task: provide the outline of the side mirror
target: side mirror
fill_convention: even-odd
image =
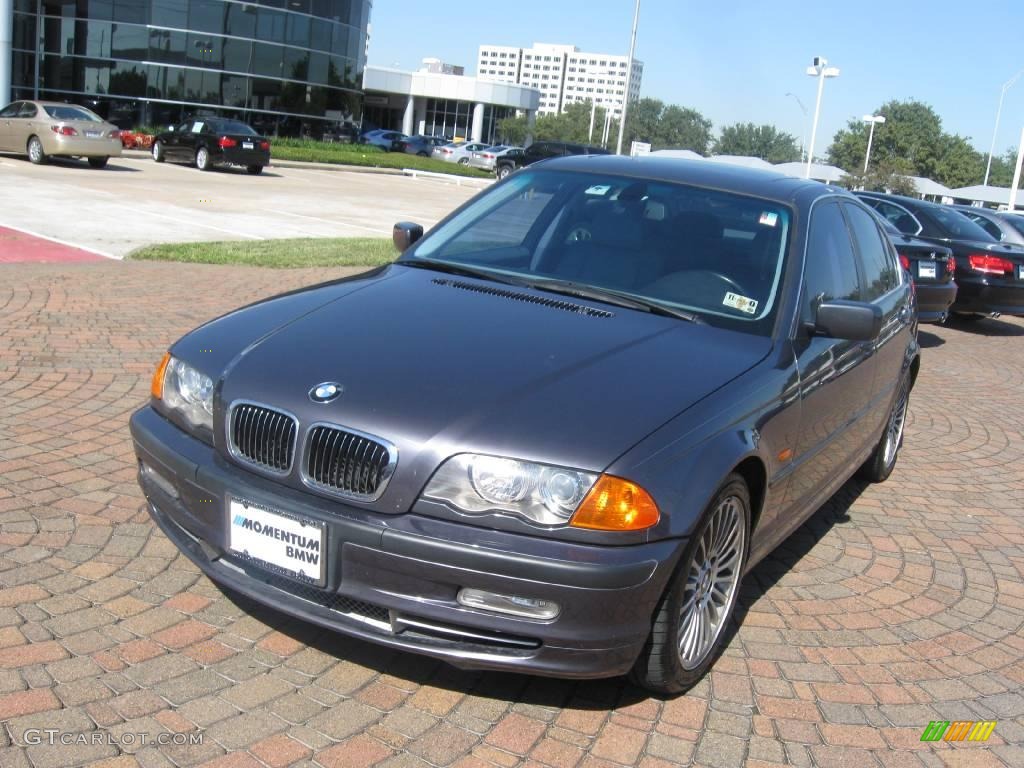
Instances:
[[[869,303],[841,300],[829,300],[820,304],[817,310],[815,324],[815,331],[832,338],[856,341],[868,341],[876,339],[880,334],[883,318],[881,308]]]
[[[403,253],[423,236],[424,231],[422,226],[412,222],[399,222],[394,225],[392,235],[393,243],[399,253]]]

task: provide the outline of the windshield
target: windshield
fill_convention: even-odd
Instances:
[[[239,121],[225,120],[221,120],[212,122],[211,126],[216,133],[232,134],[239,135],[250,135],[254,136],[258,135],[251,127],[246,124]]]
[[[44,105],[44,109],[51,118],[64,121],[72,120],[92,122],[102,122],[101,118],[95,114],[83,108],[74,106],[50,105]]]
[[[981,227],[966,216],[957,211],[939,206],[929,206],[927,212],[946,232],[949,236],[960,239],[973,240],[984,242],[992,242],[996,240]]]
[[[481,197],[418,243],[404,259],[427,259],[531,279],[551,279],[618,292],[692,312],[708,322],[765,335],[770,333],[791,219],[789,208],[773,201],[667,182],[539,169],[522,171]]]

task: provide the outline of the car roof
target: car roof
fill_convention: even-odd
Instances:
[[[542,161],[536,165],[545,169],[603,173],[638,179],[684,183],[748,195],[789,202],[799,197],[814,198],[829,195],[850,195],[846,190],[816,181],[787,176],[779,172],[755,169],[704,160],[690,160],[649,156],[634,158],[608,154],[604,155],[591,154],[567,156]]]

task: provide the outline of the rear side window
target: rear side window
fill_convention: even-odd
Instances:
[[[816,205],[811,221],[806,254],[805,273],[805,291],[801,318],[806,322],[814,322],[817,307],[821,302],[834,299],[861,300],[862,294],[850,235],[838,204],[832,200]]]
[[[983,229],[991,236],[997,240],[1002,240],[1003,236],[1002,232],[996,224],[985,218],[969,212],[964,212],[965,215]]]
[[[35,104],[29,102],[25,102],[17,115],[20,118],[33,118],[37,116],[38,110]],[[63,118],[66,119],[80,119],[78,118]]]
[[[844,204],[864,275],[864,283],[862,287],[862,300],[871,301],[884,295],[898,286],[898,275],[895,264],[878,228],[870,215],[856,205]]]
[[[921,227],[918,221],[905,208],[883,201],[867,198],[862,201],[871,206],[902,233],[914,235],[920,232]]]

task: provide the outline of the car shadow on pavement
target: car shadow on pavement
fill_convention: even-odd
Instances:
[[[47,163],[59,167],[87,171],[93,173],[118,172],[125,172],[136,173],[141,171],[136,168],[118,164],[119,158],[112,158],[110,162],[103,168],[93,168],[86,162],[70,158],[56,157],[51,157],[47,159]],[[30,162],[27,158],[23,158],[26,163]]]
[[[977,335],[994,336],[1024,336],[1024,327],[1000,319],[994,318],[962,319],[952,314],[947,322],[947,326],[959,331]]]
[[[918,329],[918,341],[921,347],[925,349],[935,348],[943,345],[946,343],[944,339],[932,333]]]

